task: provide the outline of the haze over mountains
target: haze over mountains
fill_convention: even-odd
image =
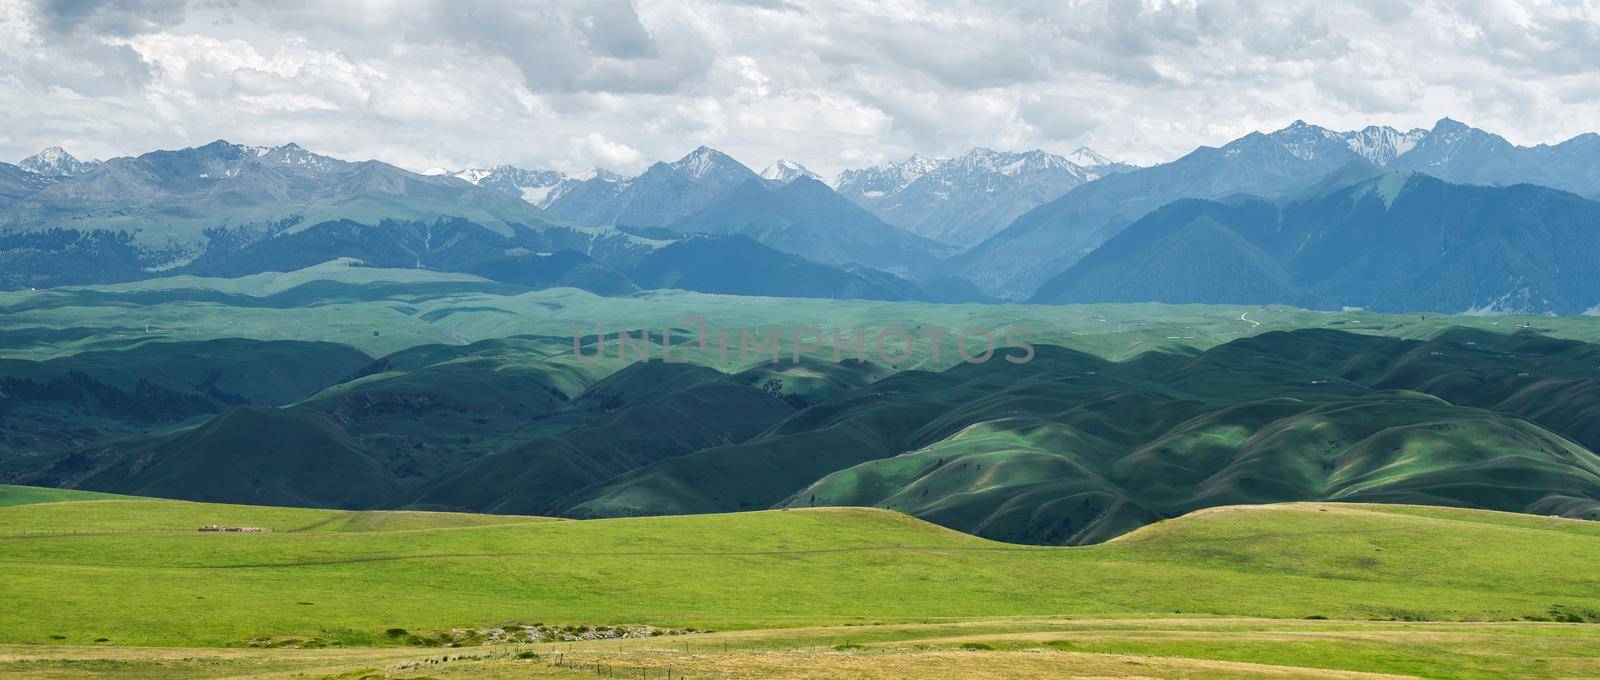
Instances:
[[[1493,134],[1444,118],[1430,130],[1405,133],[1376,126],[1353,132],[1337,132],[1299,122],[1272,133],[1253,133],[1218,148],[1203,147],[1173,162],[1108,176],[1075,189],[1022,215],[1003,231],[951,262],[951,269],[993,295],[1014,298],[1030,297],[1046,280],[1065,271],[1141,217],[1166,204],[1185,198],[1217,199],[1240,193],[1270,195],[1303,189],[1358,160],[1397,170],[1417,169],[1447,181],[1497,184],[1540,183],[1595,199],[1600,189],[1593,179],[1600,170],[1594,135],[1583,135],[1554,146],[1518,147]],[[1566,244],[1546,243],[1546,248],[1562,248]]]
[[[1066,155],[976,148],[952,158],[916,157],[821,178],[797,161],[780,160],[759,173],[709,146],[627,177],[599,169],[581,176],[510,166],[415,173],[378,161],[346,162],[295,146],[249,147],[222,142],[107,161],[80,161],[55,146],[0,172],[0,285],[32,287],[142,278],[158,272],[189,271],[235,275],[311,264],[338,256],[497,275],[531,285],[584,285],[611,294],[639,288],[626,274],[662,246],[696,234],[741,235],[777,253],[836,269],[840,281],[868,266],[895,283],[875,296],[899,300],[908,285],[967,291],[959,297],[1057,302],[1206,300],[1449,311],[1583,312],[1600,305],[1583,266],[1558,266],[1567,257],[1593,256],[1591,202],[1600,198],[1600,136],[1590,132],[1558,144],[1526,147],[1447,118],[1428,129],[1401,130],[1380,126],[1339,132],[1299,121],[1271,133],[1255,133],[1148,168],[1117,163],[1085,147]],[[1384,205],[1385,236],[1413,243],[1412,249],[1374,249],[1341,280],[1385,277],[1352,290],[1286,261],[1335,256],[1307,244],[1264,246],[1259,228],[1224,223],[1218,208],[1200,211],[1221,226],[1126,229],[1143,219],[1170,220],[1186,212],[1161,209],[1188,198],[1228,205],[1303,206],[1284,215],[1275,235],[1340,233],[1339,210],[1351,224],[1372,224],[1355,207],[1333,208],[1329,202],[1374,195],[1349,187],[1387,172],[1413,173],[1460,187],[1529,184],[1576,196],[1437,188],[1432,192],[1472,198],[1473,213],[1407,211],[1427,181],[1383,180],[1381,185],[1403,189]],[[1417,291],[1415,276],[1472,280],[1423,294],[1368,290]],[[1428,232],[1476,252],[1444,249],[1431,258],[1419,244]],[[451,241],[436,242],[430,236],[434,224],[453,224]],[[1324,212],[1315,215],[1302,205],[1319,191]],[[574,279],[558,274],[579,265],[590,274]],[[764,280],[750,289],[795,289]],[[1252,267],[1221,269],[1223,261],[1252,263]]]
[[[1187,199],[1168,204],[1134,223],[1065,272],[1046,282],[1034,297],[1035,302],[1148,301],[1264,304],[1277,301],[1309,308],[1359,307],[1383,311],[1450,310],[1485,312],[1516,310],[1578,315],[1595,307],[1600,275],[1600,204],[1565,192],[1526,183],[1503,188],[1455,184],[1411,171],[1383,173],[1372,166],[1349,168],[1362,176],[1276,201],[1240,194],[1217,200]]]
[[[1070,189],[1111,173],[1127,171],[1133,167],[1111,162],[1085,147],[1075,151],[1073,157],[1093,164],[1084,165],[1064,157],[1036,150],[1027,152],[998,152],[978,147],[952,159],[937,162],[899,188],[874,190],[860,193],[854,198],[888,222],[919,234],[960,247],[969,247],[983,241],[1035,206],[1058,197]],[[897,166],[904,173],[918,168],[915,157]],[[841,184],[841,191],[849,196],[849,188]]]

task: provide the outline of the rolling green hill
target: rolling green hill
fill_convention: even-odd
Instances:
[[[1215,509],[1164,522],[1108,543],[1086,548],[1041,548],[989,542],[879,509],[840,509],[572,522],[430,514],[355,516],[334,511],[226,506],[151,500],[95,500],[0,507],[0,581],[9,584],[13,606],[0,610],[0,643],[88,644],[100,637],[115,645],[241,645],[265,639],[332,644],[384,644],[386,628],[423,632],[517,621],[589,625],[643,623],[719,628],[995,618],[1172,614],[1460,621],[1553,617],[1552,611],[1600,617],[1592,564],[1600,555],[1600,524],[1434,507],[1305,504]],[[201,534],[193,529],[208,522],[264,528],[257,534]]]
[[[53,463],[51,456],[114,438],[148,433],[244,404],[277,405],[301,399],[341,380],[372,359],[353,347],[328,342],[272,341],[225,338],[197,341],[172,340],[157,328],[123,341],[100,343],[95,349],[43,361],[0,359],[0,453],[0,468],[18,466],[36,468]],[[80,458],[45,474],[52,484],[75,482],[86,471]]]
[[[636,363],[602,379],[578,397],[565,420],[585,423],[566,431],[527,440],[505,451],[483,456],[428,483],[406,504],[415,507],[469,509],[488,512],[542,513],[557,509],[559,500],[571,493],[651,463],[722,444],[743,441],[794,412],[794,408],[775,395],[715,370],[688,364],[656,363]]]
[[[1590,449],[1592,403],[1580,402],[1552,410],[1529,408],[1530,395],[1552,388],[1580,398],[1600,373],[1593,346],[1537,338],[1461,333],[1429,343],[1308,330],[1264,335],[1219,346],[1191,358],[1151,356],[1123,364],[1043,346],[1032,363],[964,365],[939,373],[905,372],[798,414],[751,441],[672,458],[619,476],[574,496],[564,514],[581,517],[707,512],[827,505],[886,507],[997,540],[1049,544],[1098,542],[1153,521],[1210,506],[1309,500],[1421,503],[1600,518],[1600,459]],[[1462,380],[1475,383],[1468,398],[1460,395]],[[1529,423],[1517,408],[1540,420]]]
[[[65,489],[25,486],[0,485],[0,506],[24,505],[72,501],[125,499],[128,497],[112,494]]]
[[[170,281],[1,295],[0,351],[21,376],[69,364],[87,387],[60,398],[12,389],[0,473],[5,480],[202,500],[352,508],[406,507],[600,517],[840,505],[878,505],[990,538],[1046,544],[1098,542],[1163,518],[1215,505],[1313,500],[1425,503],[1586,517],[1596,511],[1600,358],[1590,340],[1600,326],[1587,318],[1446,317],[1218,306],[1120,305],[1053,307],[776,299],[657,293],[605,298],[573,290],[530,291],[467,276],[334,265],[238,280],[179,277]],[[924,336],[904,362],[833,363],[826,348],[800,364],[696,346],[692,317],[706,318],[710,332],[809,326],[819,329],[1024,327],[1037,352],[1030,363],[962,364],[947,333],[936,347]],[[617,328],[650,329],[650,363],[638,364],[639,346],[618,359]],[[668,326],[687,366],[661,364],[661,330]],[[602,327],[610,334],[604,361],[573,357],[573,331],[590,358]]]

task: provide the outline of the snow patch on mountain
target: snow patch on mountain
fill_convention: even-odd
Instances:
[[[701,179],[718,167],[720,158],[723,154],[705,146],[700,146],[683,158],[671,164],[672,167],[693,179]]]
[[[1099,166],[1105,166],[1116,165],[1116,162],[1086,146],[1081,146],[1064,156],[1067,160],[1078,166],[1086,168],[1093,168]]]
[[[255,147],[251,149],[261,161],[278,165],[299,167],[323,171],[329,170],[347,163],[341,160],[311,152],[292,142],[277,147]]]
[[[821,177],[801,164],[785,159],[779,159],[770,165],[760,173],[761,178],[780,183],[785,184],[801,177],[805,177],[818,180]]]
[[[947,159],[924,156],[919,154],[914,154],[904,161],[857,169],[845,170],[826,182],[837,191],[848,197],[879,198],[898,192],[910,184],[943,164]]]
[[[1342,133],[1349,148],[1369,161],[1379,165],[1384,165],[1411,150],[1428,132],[1423,129],[1415,129],[1405,132],[1386,126],[1370,126],[1359,131]]]
[[[101,164],[99,160],[81,161],[65,151],[61,146],[51,146],[19,162],[18,167],[46,177],[57,178],[71,177],[92,170]]]
[[[426,170],[419,174],[434,176],[449,176],[482,187],[496,190],[518,198],[535,206],[544,207],[557,196],[551,196],[561,184],[583,181],[553,170],[532,170],[510,165],[500,165],[490,168],[471,168],[459,170],[436,168]]]

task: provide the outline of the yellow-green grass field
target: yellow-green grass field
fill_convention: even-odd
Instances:
[[[478,515],[339,511],[213,505],[0,486],[0,675],[26,677],[330,677],[665,677],[809,677],[1058,677],[1071,674],[1162,677],[1344,677],[1333,671],[1439,677],[1593,677],[1600,667],[1600,523],[1500,513],[1410,506],[1307,504],[1215,508],[1153,525],[1104,544],[1070,549],[993,543],[883,510],[827,509],[581,521]],[[711,631],[652,638],[514,646],[414,647],[392,629],[427,635],[456,628],[478,629],[512,623],[586,626],[645,624]],[[265,528],[262,533],[200,533],[196,528],[211,523]]]

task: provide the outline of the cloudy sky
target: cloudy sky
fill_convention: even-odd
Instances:
[[[0,160],[13,161],[56,143],[82,157],[106,157],[201,144],[219,138],[252,145],[288,142],[348,159],[381,158],[413,169],[511,164],[576,171],[595,166],[634,172],[655,159],[675,159],[700,143],[718,147],[758,169],[778,157],[793,158],[822,173],[921,153],[945,155],[976,145],[1064,152],[1085,144],[1113,157],[1143,163],[1169,160],[1202,144],[1216,145],[1255,129],[1277,129],[1297,118],[1342,129],[1376,123],[1424,128],[1446,114],[1525,144],[1558,141],[1600,126],[1600,0],[1374,0],[1067,1],[804,0],[539,0],[514,4],[498,0],[145,0],[0,0]]]

